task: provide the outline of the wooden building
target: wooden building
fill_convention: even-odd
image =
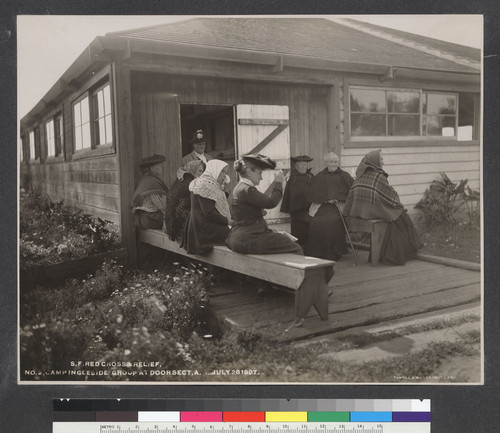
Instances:
[[[313,172],[323,169],[322,157],[328,150],[340,154],[343,168],[353,172],[365,152],[381,147],[390,179],[410,213],[429,183],[443,170],[454,180],[468,178],[470,186],[477,188],[480,182],[480,118],[481,54],[478,50],[347,19],[297,18],[271,18],[194,18],[176,23],[107,34],[96,38],[21,122],[22,156],[21,177],[43,187],[53,199],[61,199],[120,225],[123,243],[134,255],[135,233],[129,203],[139,176],[138,161],[156,152],[168,157],[162,168],[167,184],[173,181],[182,156],[192,151],[189,141],[194,130],[203,129],[208,137],[207,153],[231,163],[239,155],[255,150],[277,159],[279,168],[290,168],[290,155],[307,154],[313,157]],[[274,209],[267,217],[270,223],[284,224],[287,216]],[[273,177],[270,173],[261,187],[265,189]]]

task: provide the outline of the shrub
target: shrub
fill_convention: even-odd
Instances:
[[[202,265],[183,266],[178,263],[167,273],[157,270],[149,273],[139,270],[126,270],[114,261],[106,261],[96,273],[83,280],[70,279],[63,286],[50,290],[40,287],[21,296],[21,346],[22,370],[46,371],[53,369],[69,369],[69,361],[82,360],[138,360],[161,361],[163,368],[178,368],[192,363],[187,340],[204,327],[204,315],[208,302],[205,286],[211,277]]]
[[[113,223],[85,214],[81,211],[65,204],[61,201],[57,202],[51,201],[49,197],[39,189],[31,189],[27,191],[21,189],[20,196],[20,249],[21,267],[24,268],[35,265],[46,265],[83,257],[93,254],[116,249],[119,245],[117,230]]]
[[[444,224],[452,224],[456,222],[456,216],[457,212],[463,204],[463,195],[465,186],[467,183],[467,179],[462,180],[458,183],[453,183],[445,173],[441,172],[441,179],[433,181],[428,189],[425,190],[424,196],[414,207],[420,209],[423,213],[426,222],[429,227],[435,227]]]

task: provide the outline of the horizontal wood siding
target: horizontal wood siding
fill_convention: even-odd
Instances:
[[[441,179],[439,172],[445,172],[453,182],[457,182],[463,179],[468,179],[468,185],[475,190],[480,188],[480,155],[479,146],[474,145],[466,146],[462,145],[441,147],[437,144],[433,146],[416,145],[414,147],[384,147],[382,151],[384,156],[384,168],[389,175],[389,183],[396,189],[403,203],[407,208],[409,213],[414,215],[419,212],[413,207],[422,197],[425,190],[434,179]],[[365,154],[374,148],[343,148],[342,153],[342,168],[353,175],[359,163]]]
[[[67,204],[73,205],[90,214],[119,224],[119,200],[118,167],[117,157],[113,155],[99,158],[58,163],[32,164],[29,168],[33,184],[38,185],[45,191],[53,201],[63,200]]]
[[[193,104],[228,105],[247,104],[288,105],[290,115],[290,142],[292,155],[309,154],[315,159],[312,165],[317,170],[322,168],[322,157],[328,147],[327,130],[327,105],[330,86],[323,86],[268,83],[210,78],[181,77],[164,74],[142,73],[134,73],[132,83],[133,87],[133,110],[135,134],[138,139],[137,146],[141,147],[137,153],[138,159],[152,153],[159,153],[167,156],[167,161],[163,166],[164,176],[169,183],[173,182],[181,160],[181,137],[179,111],[179,104]],[[136,171],[136,183],[139,176]]]

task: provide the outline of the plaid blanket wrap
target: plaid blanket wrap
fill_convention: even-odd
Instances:
[[[403,208],[398,195],[394,189],[389,185],[386,175],[383,171],[376,171],[372,169],[367,169],[354,183],[347,198],[343,213],[344,215],[368,219],[383,219],[389,221],[393,221],[399,217]]]

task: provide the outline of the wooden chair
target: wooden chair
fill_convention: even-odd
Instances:
[[[376,220],[369,220],[353,217],[345,217],[346,224],[350,232],[361,232],[370,233],[370,250],[371,266],[377,266],[380,260],[380,256],[383,240],[387,229],[388,223],[387,221],[375,219]]]

